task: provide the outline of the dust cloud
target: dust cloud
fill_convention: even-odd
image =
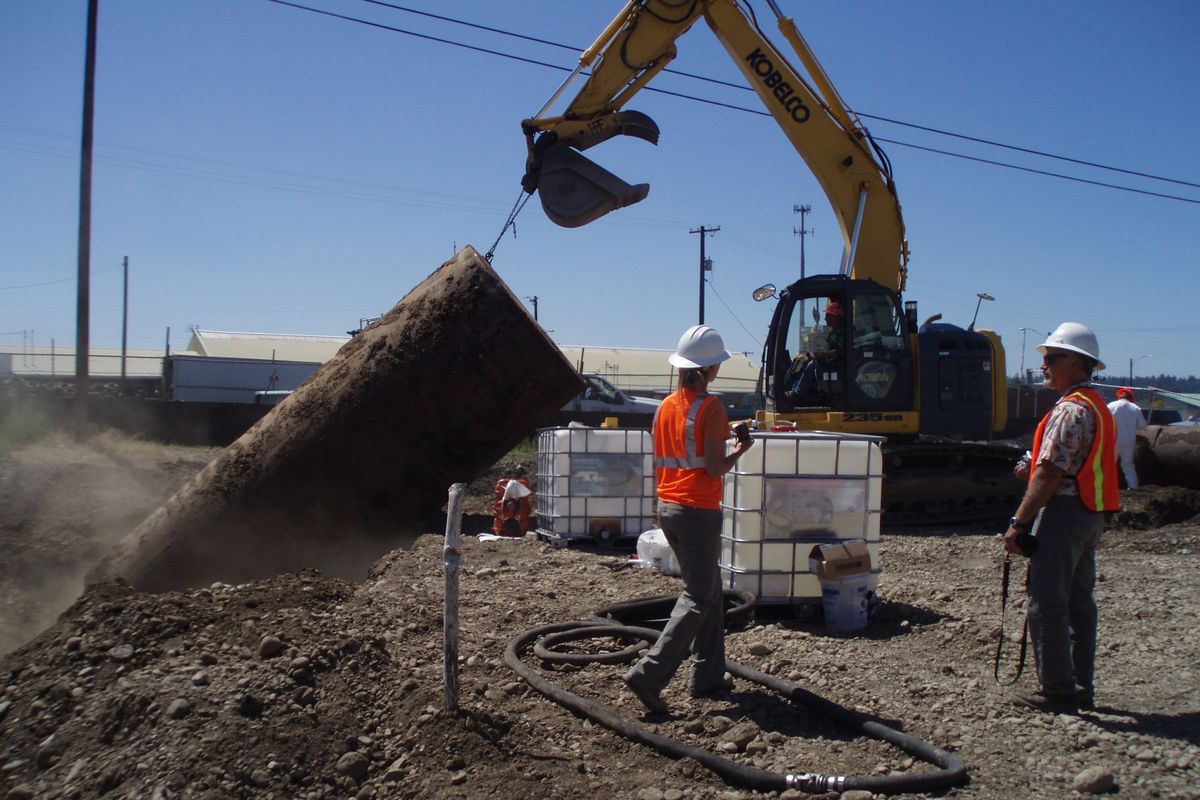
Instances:
[[[106,431],[78,444],[65,434],[55,433],[0,457],[0,579],[0,655],[11,652],[41,632],[80,596],[86,573],[122,538],[219,452],[216,448],[163,448]]]

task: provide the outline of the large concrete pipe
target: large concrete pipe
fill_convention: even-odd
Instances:
[[[144,590],[162,591],[208,584],[214,581],[239,582],[312,567],[336,576],[360,579],[374,559],[425,531],[438,514],[450,485],[477,477],[584,387],[576,372],[489,265],[472,247],[465,248],[405,296],[389,313],[347,343],[303,385],[245,433],[128,536],[89,576],[90,582],[119,577]]]
[[[1200,425],[1170,425],[1166,426],[1146,426],[1138,432],[1135,453],[1135,465],[1141,483],[1183,487],[1200,490]]]

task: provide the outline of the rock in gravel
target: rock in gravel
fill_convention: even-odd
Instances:
[[[734,721],[730,717],[722,715],[716,715],[711,718],[710,722],[713,729],[718,732],[722,732],[728,730],[734,726]]]
[[[269,659],[279,655],[284,649],[284,645],[281,639],[274,635],[266,635],[261,640],[259,646],[259,654],[262,659]]]
[[[369,761],[364,755],[356,751],[352,751],[344,754],[337,762],[335,768],[340,774],[348,776],[356,781],[360,781],[366,776],[369,766]]]
[[[1089,794],[1099,794],[1113,791],[1115,787],[1115,779],[1113,774],[1109,771],[1099,767],[1092,767],[1083,770],[1074,777],[1073,784],[1073,789],[1079,792]]]
[[[192,709],[191,703],[187,699],[180,698],[171,702],[167,709],[167,715],[173,719],[181,719],[189,714]]]
[[[32,800],[35,796],[31,787],[26,784],[19,784],[11,789],[5,796],[6,800]]]
[[[757,726],[749,722],[744,722],[738,724],[730,730],[722,735],[722,743],[732,743],[738,752],[743,751],[753,740],[759,736],[761,732]]]
[[[237,702],[237,709],[239,714],[245,717],[252,718],[256,718],[261,715],[264,708],[264,702],[252,694],[247,693],[240,696]]]
[[[61,744],[56,742],[56,738],[55,734],[51,734],[40,742],[35,757],[35,762],[40,769],[46,769],[52,765],[62,753],[63,748]]]
[[[114,661],[121,662],[128,661],[132,656],[134,651],[133,646],[127,644],[117,645],[109,649],[107,656]]]

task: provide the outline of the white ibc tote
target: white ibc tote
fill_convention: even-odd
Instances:
[[[653,440],[649,431],[640,429],[610,429],[579,427],[561,427],[540,430],[538,438],[536,502],[539,535],[564,543],[575,540],[607,545],[628,544],[631,550],[642,532],[653,528],[654,500]]]
[[[756,446],[747,451],[724,480],[724,521],[720,564],[724,586],[754,592],[761,604],[821,604],[822,588],[818,576],[811,571],[808,556],[814,546],[860,538],[867,543],[872,565],[868,588],[874,591],[881,568],[879,547],[882,506],[882,437],[818,432],[753,432]]]

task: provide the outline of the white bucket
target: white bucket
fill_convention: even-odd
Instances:
[[[666,538],[664,532],[660,529],[653,529],[640,534],[637,543],[637,556],[642,563],[659,569],[666,575],[678,577],[681,573],[677,559]]]
[[[861,630],[867,626],[868,613],[869,573],[863,573],[839,578],[820,578],[822,599],[826,629],[832,633],[849,633]]]

